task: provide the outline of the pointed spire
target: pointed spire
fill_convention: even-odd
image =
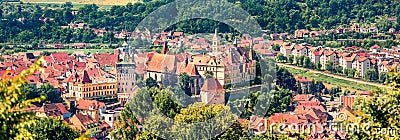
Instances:
[[[218,35],[218,31],[216,27],[215,31],[215,35],[214,33],[212,48],[212,52],[218,52],[219,51],[218,48],[220,45],[220,41]]]
[[[234,42],[233,43],[234,47],[238,47],[238,42],[236,37],[234,37]]]
[[[219,29],[215,28],[215,31],[213,39],[218,39],[218,30]]]
[[[82,78],[83,78],[81,82],[83,83],[81,84],[92,83],[92,81],[89,76],[86,70],[84,70],[84,73]]]
[[[189,65],[188,64],[188,58],[189,57],[185,56],[185,66]]]
[[[127,39],[127,35],[125,33],[124,35],[124,41],[122,45],[122,47],[128,47]]]
[[[253,52],[254,54],[253,49],[253,43],[250,48],[249,54],[249,58],[250,60],[254,60],[254,56]]]
[[[169,50],[167,43],[167,40],[164,40],[163,47],[161,53],[162,54],[167,54],[167,53]]]

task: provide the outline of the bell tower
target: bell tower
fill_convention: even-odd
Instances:
[[[218,36],[218,31],[219,30],[215,29],[215,33],[214,34],[212,48],[212,52],[218,52],[218,49],[220,45],[220,40]]]

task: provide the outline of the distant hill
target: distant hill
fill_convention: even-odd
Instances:
[[[20,0],[0,0],[0,2],[20,2]]]
[[[106,5],[126,5],[128,3],[135,3],[141,0],[20,0],[24,2],[39,3],[60,3],[71,2],[75,4],[89,4]]]

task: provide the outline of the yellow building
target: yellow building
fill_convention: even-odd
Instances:
[[[251,47],[250,51],[246,51],[244,47],[238,47],[237,41],[236,39],[233,45],[221,45],[220,41],[216,30],[213,39],[212,52],[205,54],[192,55],[183,53],[181,54],[171,54],[166,43],[164,42],[161,54],[156,53],[150,58],[145,76],[145,78],[151,78],[164,85],[164,83],[175,82],[173,77],[185,72],[195,79],[194,89],[202,87],[202,79],[206,79],[205,74],[208,73],[212,73],[212,76],[217,79],[222,86],[229,85],[250,83],[250,81],[255,79],[256,75],[256,61],[254,58],[253,50]],[[199,94],[198,90],[196,90],[195,94]]]
[[[104,74],[98,70],[98,69],[94,71],[90,71],[84,70],[82,74],[80,75],[76,74],[71,76],[69,82],[68,86],[69,92],[68,94],[70,98],[71,97],[75,98],[76,100],[85,99],[91,99],[94,97],[101,97],[116,96],[117,92],[117,81],[114,79],[110,78],[106,78]],[[90,69],[93,70],[95,69]]]

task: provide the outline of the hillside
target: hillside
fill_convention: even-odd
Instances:
[[[0,42],[10,42],[17,41],[23,43],[30,43],[38,39],[64,42],[69,43],[77,40],[71,40],[74,31],[64,30],[60,29],[60,26],[64,26],[72,22],[86,22],[91,28],[102,29],[102,28],[119,31],[124,29],[133,31],[140,22],[153,11],[174,0],[153,0],[149,2],[138,2],[139,0],[70,0],[75,4],[73,8],[78,9],[78,13],[86,13],[82,14],[73,15],[69,9],[59,5],[57,10],[42,10],[48,7],[45,3],[64,3],[69,0],[22,0],[28,2],[37,2],[42,4],[40,8],[30,5],[4,4],[0,5],[0,16],[6,19],[0,22],[1,27],[9,27],[0,29]],[[396,31],[400,29],[400,18],[396,18],[400,13],[400,1],[386,0],[328,0],[324,1],[314,0],[227,0],[245,9],[258,23],[263,29],[278,32],[278,33],[285,32],[292,34],[298,29],[319,30],[327,30],[336,28],[340,26],[348,27],[356,23],[369,26],[375,26],[381,30],[386,31],[393,27]],[[194,20],[187,20],[171,26],[167,30],[183,31],[186,33],[211,33],[217,26],[222,33],[233,32],[233,29],[226,25],[213,20],[203,19],[198,19]],[[48,24],[38,21],[43,16],[49,19],[54,19],[54,23]],[[165,19],[158,18],[153,20],[155,26],[165,24]],[[185,10],[179,10],[176,14],[183,17],[187,17],[191,14]],[[101,6],[91,5],[85,5],[93,2],[98,5],[113,5],[105,11]],[[208,2],[205,6],[193,8],[200,11],[212,7]],[[25,22],[18,22],[14,17],[25,17]],[[191,7],[191,4],[189,2],[178,5],[182,7]],[[75,36],[79,41],[83,41],[81,36]],[[93,35],[88,31],[86,31],[89,38]],[[24,38],[32,38],[34,35],[36,39],[27,40]],[[398,21],[389,21],[389,17]],[[129,2],[136,2],[132,4],[124,5]],[[223,16],[216,14],[215,17]],[[47,35],[42,33],[47,31]]]
[[[67,2],[72,2],[74,4],[88,4],[105,5],[125,5],[129,3],[135,3],[139,1],[140,0],[22,0],[23,2],[38,3],[59,3],[61,4]]]

